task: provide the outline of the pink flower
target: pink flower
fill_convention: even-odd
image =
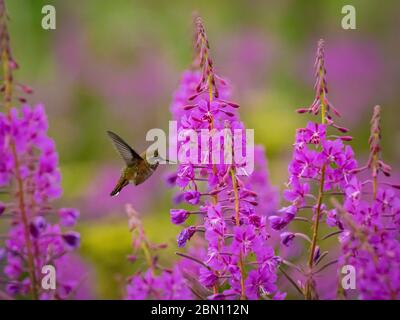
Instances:
[[[60,222],[63,226],[67,227],[71,227],[75,225],[80,214],[79,215],[79,211],[73,208],[60,208],[58,212],[60,218]]]
[[[187,210],[181,209],[171,209],[170,211],[171,221],[172,223],[177,224],[181,224],[186,221],[186,220],[189,216],[189,212]]]

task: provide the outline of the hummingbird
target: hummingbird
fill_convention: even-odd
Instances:
[[[148,179],[154,172],[158,168],[160,158],[157,149],[154,151],[153,156],[149,159],[146,158],[146,151],[145,151],[139,155],[136,151],[131,148],[122,138],[115,133],[111,131],[106,131],[113,144],[115,148],[121,156],[127,166],[122,170],[121,175],[114,189],[111,191],[110,196],[115,196],[119,194],[121,190],[131,182],[133,182],[136,186],[142,183]],[[153,159],[153,162],[148,160]]]

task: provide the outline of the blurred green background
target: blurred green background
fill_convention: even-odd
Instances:
[[[369,122],[374,104],[383,106],[383,157],[399,172],[400,147],[399,110],[400,97],[398,87],[400,76],[399,52],[400,2],[371,0],[347,1],[336,0],[318,1],[297,1],[291,0],[269,1],[246,0],[238,1],[173,1],[87,0],[83,1],[31,0],[12,0],[7,2],[14,55],[21,67],[16,76],[18,81],[32,86],[36,90],[29,103],[44,102],[50,122],[50,134],[57,142],[63,178],[64,195],[60,204],[81,209],[81,219],[78,228],[82,236],[79,260],[85,273],[89,274],[84,297],[99,298],[121,298],[125,278],[135,270],[126,258],[131,251],[131,237],[128,230],[124,204],[129,202],[141,213],[149,236],[156,241],[170,243],[169,253],[174,252],[176,235],[179,229],[171,225],[168,214],[173,193],[162,181],[169,168],[164,168],[142,186],[125,188],[118,198],[110,198],[109,194],[118,176],[122,163],[107,140],[105,131],[111,129],[122,135],[138,150],[146,148],[145,133],[152,128],[168,128],[170,100],[180,78],[180,73],[190,64],[192,57],[192,11],[198,11],[205,22],[217,71],[232,83],[235,100],[241,105],[241,116],[248,128],[254,128],[256,142],[266,146],[272,183],[282,189],[287,177],[287,168],[296,127],[303,126],[308,119],[293,112],[296,108],[310,104],[313,99],[313,66],[316,43],[322,36],[326,41],[327,75],[330,99],[343,115],[342,124],[349,127],[354,138],[352,144],[360,161],[364,161],[368,150]],[[341,29],[341,7],[346,4],[355,5],[357,12],[357,30]],[[58,25],[55,31],[41,29],[42,7],[46,4],[55,5]]]

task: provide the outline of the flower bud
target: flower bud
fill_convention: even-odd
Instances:
[[[78,232],[72,231],[71,231],[64,233],[62,236],[62,238],[69,249],[73,249],[71,250],[78,248],[80,244],[80,235]]]
[[[171,209],[170,212],[171,222],[178,225],[186,221],[186,220],[189,216],[189,212],[187,210],[181,209]]]

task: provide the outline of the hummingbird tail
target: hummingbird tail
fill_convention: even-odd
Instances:
[[[110,196],[114,196],[118,195],[123,188],[130,183],[129,182],[129,181],[125,179],[120,179],[120,180],[110,194]]]

